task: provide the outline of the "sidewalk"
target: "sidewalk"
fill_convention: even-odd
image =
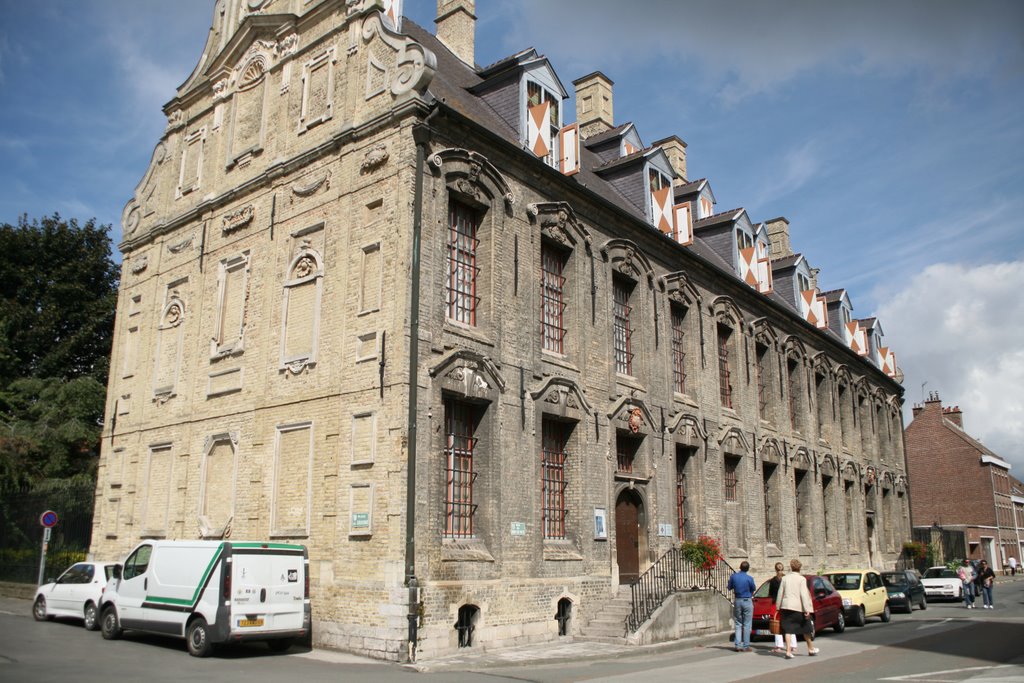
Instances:
[[[653,654],[718,646],[731,651],[731,630],[719,633],[642,646],[632,646],[585,641],[561,641],[486,650],[472,648],[453,654],[430,659],[422,659],[404,666],[422,672],[437,672],[459,670],[474,670],[528,665],[532,666],[600,659],[622,659],[634,657],[646,657]]]

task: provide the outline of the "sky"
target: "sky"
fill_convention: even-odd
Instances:
[[[932,391],[964,412],[965,430],[1014,465],[1010,473],[1024,480],[1024,162],[1024,3],[1013,0],[862,0],[851,2],[732,0],[477,0],[476,62],[485,65],[531,46],[547,56],[568,90],[575,79],[599,69],[614,82],[614,123],[634,122],[645,144],[675,134],[688,143],[688,176],[709,178],[721,210],[744,206],[754,222],[786,216],[793,246],[818,268],[821,289],[847,289],[857,318],[877,316],[905,377],[906,413]],[[167,121],[161,109],[193,70],[201,53],[213,14],[213,0],[0,0],[0,224],[53,214],[111,225],[114,242],[120,241],[120,213],[141,178]],[[404,14],[432,31],[435,0],[404,0]],[[564,108],[567,123],[576,105],[571,98]]]

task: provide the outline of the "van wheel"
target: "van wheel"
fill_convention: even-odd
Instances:
[[[862,627],[866,624],[866,613],[863,605],[857,609],[853,622],[855,626]]]
[[[33,616],[36,621],[41,621],[52,620],[52,617],[47,614],[46,609],[45,598],[39,596],[35,601],[33,605]]]
[[[888,623],[891,619],[891,612],[890,605],[886,602],[883,612],[880,616],[882,623]]]
[[[189,654],[196,657],[206,657],[210,655],[213,647],[210,641],[207,622],[202,617],[198,617],[189,624],[186,635],[187,646]]]
[[[833,628],[836,633],[843,633],[846,627],[845,616],[841,610],[838,615],[837,621]]]
[[[84,626],[86,630],[94,631],[99,629],[99,618],[98,611],[94,603],[90,601],[85,605],[83,614]]]
[[[102,637],[107,640],[114,640],[120,638],[123,632],[116,611],[115,607],[107,607],[102,612],[100,624]]]
[[[293,638],[282,638],[280,639],[275,639],[266,641],[269,649],[274,652],[285,652],[293,645]]]

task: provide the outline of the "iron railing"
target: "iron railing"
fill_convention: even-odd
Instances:
[[[735,572],[724,560],[720,560],[711,569],[701,569],[684,557],[680,548],[672,548],[656,561],[630,585],[631,595],[631,610],[625,621],[626,633],[635,632],[671,594],[684,590],[712,590],[731,600],[727,587],[729,578]]]

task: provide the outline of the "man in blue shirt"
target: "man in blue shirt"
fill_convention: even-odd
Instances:
[[[746,561],[740,563],[740,571],[733,574],[730,578],[728,584],[728,590],[734,591],[734,616],[735,630],[734,643],[736,652],[751,652],[750,641],[753,612],[752,598],[757,586],[748,572],[751,565]]]

